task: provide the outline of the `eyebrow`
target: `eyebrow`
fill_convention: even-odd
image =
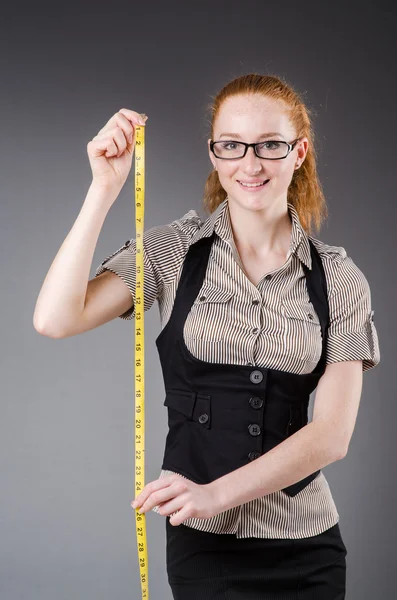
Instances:
[[[283,134],[282,134],[278,132],[271,132],[267,133],[264,133],[257,137],[260,139],[266,137],[275,136],[279,136],[283,137]],[[219,138],[223,136],[224,136],[241,139],[241,136],[237,133],[222,133],[219,137]]]

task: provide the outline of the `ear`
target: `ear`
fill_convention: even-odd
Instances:
[[[307,137],[302,137],[297,146],[297,155],[299,159],[300,165],[304,161],[309,147],[309,142]]]
[[[211,140],[210,137],[207,141],[208,151],[209,157],[211,162],[214,169],[216,168],[216,166],[214,162],[214,156],[210,148],[210,144]]]

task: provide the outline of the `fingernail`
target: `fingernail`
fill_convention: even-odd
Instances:
[[[135,502],[134,500],[131,504],[132,507],[135,508],[136,508],[137,504],[136,500]]]

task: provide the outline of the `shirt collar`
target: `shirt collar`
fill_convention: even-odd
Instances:
[[[210,237],[214,232],[225,241],[233,239],[228,202],[228,197],[223,200],[216,209],[204,222],[202,226],[190,240],[189,245],[193,244],[203,237]],[[293,253],[310,269],[312,268],[311,252],[308,237],[300,222],[298,214],[295,208],[291,203],[287,202],[288,209],[292,223],[292,230],[290,248],[288,256]]]

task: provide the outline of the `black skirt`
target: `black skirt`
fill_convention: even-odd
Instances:
[[[347,550],[342,539],[338,523],[322,533],[312,537],[299,539],[239,538],[232,534],[217,534],[200,531],[184,525],[174,526],[169,523],[169,517],[166,517],[166,563],[168,579],[174,600],[328,600],[344,600],[346,585],[346,558]]]

